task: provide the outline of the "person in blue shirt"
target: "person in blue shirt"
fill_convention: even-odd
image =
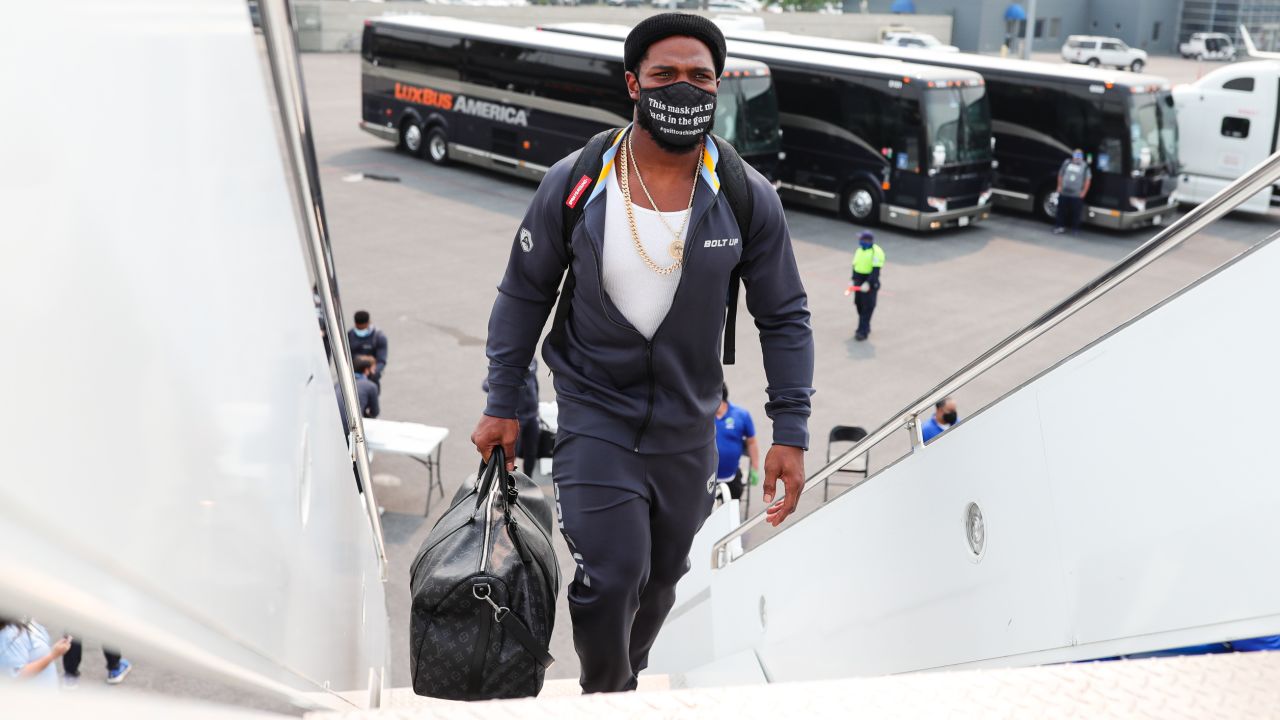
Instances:
[[[71,639],[67,636],[54,641],[43,626],[33,621],[22,622],[6,618],[0,618],[0,678],[26,680],[34,685],[54,689],[58,687],[58,676],[55,662],[67,653],[71,646]]]
[[[953,398],[947,397],[935,404],[935,414],[923,423],[921,428],[923,440],[926,444],[950,427],[955,425],[958,421],[957,407]]]
[[[732,499],[740,499],[744,488],[740,466],[740,458],[745,453],[749,459],[749,483],[753,486],[759,483],[759,455],[753,420],[748,411],[728,402],[729,392],[726,384],[722,391],[722,400],[716,412],[716,441],[718,453],[717,482],[727,483]]]

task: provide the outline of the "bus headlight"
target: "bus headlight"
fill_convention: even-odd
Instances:
[[[940,212],[947,212],[948,203],[946,198],[927,197],[926,202],[929,206]]]
[[[1146,198],[1130,197],[1128,201],[1138,212],[1142,212],[1146,210]]]
[[[978,201],[979,207],[988,203],[992,195],[992,189],[986,189],[979,194]]]

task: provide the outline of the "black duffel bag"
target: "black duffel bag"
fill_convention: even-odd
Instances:
[[[561,572],[551,542],[553,503],[525,474],[507,471],[505,455],[499,446],[479,471],[476,484],[450,507],[432,529],[412,565],[410,587],[412,597],[410,651],[414,693],[452,700],[476,700],[536,696],[542,687],[546,668],[554,661],[547,649],[552,632]]]

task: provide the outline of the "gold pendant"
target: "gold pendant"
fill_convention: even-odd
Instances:
[[[677,260],[682,259],[685,245],[683,240],[677,239],[672,242],[669,247],[669,252],[672,257]]]

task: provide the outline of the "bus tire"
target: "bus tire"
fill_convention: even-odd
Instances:
[[[1145,66],[1145,63],[1140,59],[1135,59],[1128,68],[1135,73],[1141,73]]]
[[[1052,223],[1056,223],[1057,217],[1057,207],[1056,188],[1051,185],[1046,185],[1036,196],[1035,206],[1033,209],[1035,215],[1045,221]]]
[[[398,149],[411,155],[417,156],[422,152],[423,144],[423,136],[422,129],[412,118],[406,118],[401,124],[399,136]]]
[[[1091,58],[1085,62],[1090,67],[1097,68],[1100,64],[1100,60],[1097,58]]]
[[[850,184],[841,196],[841,213],[843,217],[857,224],[870,226],[878,224],[879,220],[881,201],[880,192],[873,184],[865,180],[859,180]]]
[[[448,139],[445,132],[440,126],[434,126],[427,131],[424,154],[432,163],[439,165],[447,165],[449,161]]]

